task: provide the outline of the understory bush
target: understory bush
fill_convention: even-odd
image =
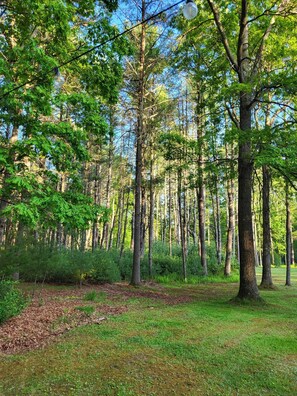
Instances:
[[[101,283],[113,283],[121,280],[130,281],[132,272],[133,254],[131,250],[124,250],[121,255],[119,250],[114,248],[107,251],[103,249],[98,249],[93,252],[89,251],[74,250],[46,245],[36,242],[21,246],[16,246],[0,251],[0,276],[11,277],[17,271],[21,280],[39,282],[80,283],[87,281]],[[153,265],[152,278],[158,278],[163,277],[178,280],[183,278],[181,246],[172,245],[172,255],[169,254],[169,245],[164,243],[156,242],[153,247]],[[203,272],[197,246],[189,244],[187,258],[187,278],[194,277],[203,277]],[[207,247],[207,263],[209,276],[223,275],[223,264],[218,266],[215,249],[213,245]],[[149,278],[148,252],[141,260],[141,275],[144,280]],[[232,269],[236,268],[238,264],[235,258],[232,258]]]
[[[97,282],[102,283],[108,282],[113,283],[121,280],[121,276],[120,272],[119,265],[115,260],[116,256],[112,251],[110,252],[103,250],[97,249],[92,255],[92,269],[90,273],[91,279]]]
[[[17,315],[25,308],[26,304],[26,300],[22,293],[16,288],[16,282],[8,281],[3,279],[0,283],[0,324],[12,317]]]

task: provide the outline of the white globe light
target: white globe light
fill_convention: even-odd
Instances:
[[[193,1],[194,0],[187,0],[186,4],[183,7],[183,14],[186,19],[190,20],[196,17],[198,12],[198,9],[196,5]]]

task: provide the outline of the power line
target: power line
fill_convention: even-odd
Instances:
[[[107,44],[128,33],[134,29],[146,23],[173,8],[180,4],[185,2],[185,0],[180,0],[174,4],[149,17],[145,19],[125,30],[102,42],[98,44],[76,56],[56,66],[43,75],[53,74],[51,73],[57,73],[58,69],[78,59]],[[11,93],[25,86],[26,85],[39,80],[42,77],[37,76],[11,89],[0,96],[0,100],[6,97]]]

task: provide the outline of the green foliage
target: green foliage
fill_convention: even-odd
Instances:
[[[127,249],[120,258],[120,251],[116,249],[107,250],[99,249],[93,252],[89,251],[73,250],[55,246],[48,246],[42,243],[24,241],[16,246],[9,247],[0,251],[0,276],[10,276],[15,272],[19,272],[21,279],[26,281],[72,283],[94,282],[103,283],[113,283],[121,280],[130,281],[133,261],[133,252]],[[169,255],[169,245],[157,241],[153,247],[153,277],[157,279],[164,277],[175,280],[182,279],[182,268],[181,247],[175,243],[172,247],[172,256]],[[197,246],[190,245],[188,249],[187,262],[187,271],[188,277],[203,277],[203,272],[198,253]],[[208,246],[208,265],[209,277],[223,275],[223,266],[218,266],[214,246]],[[142,279],[149,279],[148,258],[147,252],[141,261],[141,269]],[[90,292],[90,302],[92,297],[97,299],[100,297],[94,292]],[[233,258],[233,272],[239,264]]]
[[[21,292],[16,288],[17,284],[16,282],[2,280],[0,283],[0,324],[10,318],[19,314],[26,306],[27,302],[25,298]]]
[[[92,280],[101,283],[107,283],[105,282],[111,283],[119,281],[121,278],[119,267],[117,263],[113,260],[111,255],[107,252],[103,250],[96,250],[92,256],[92,270],[90,274]]]
[[[96,301],[96,302],[100,301],[104,301],[106,298],[106,293],[101,291],[102,292],[97,292],[94,290],[85,294],[84,299],[86,301]]]
[[[80,307],[76,307],[76,309],[84,313],[88,316],[90,316],[95,312],[95,308],[92,306],[78,306]]]

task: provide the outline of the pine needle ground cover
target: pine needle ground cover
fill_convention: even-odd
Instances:
[[[274,278],[278,288],[271,291],[261,291],[266,304],[260,305],[234,305],[228,301],[237,293],[238,285],[223,283],[188,285],[146,285],[137,289],[124,285],[110,289],[81,292],[81,299],[75,303],[80,307],[94,307],[75,311],[92,318],[104,307],[110,307],[102,321],[87,320],[79,326],[69,326],[69,330],[42,347],[12,354],[2,353],[0,357],[0,395],[200,395],[297,395],[297,286],[297,268],[292,269],[292,288],[284,287],[284,268],[274,269]],[[56,288],[56,302],[67,291],[69,301],[75,300],[73,288]]]

